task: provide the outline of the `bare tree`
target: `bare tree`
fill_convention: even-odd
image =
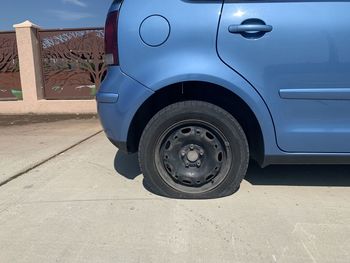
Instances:
[[[4,98],[9,97],[13,97],[11,93],[11,89],[20,89],[20,84],[19,67],[17,47],[15,35],[14,33],[1,33],[0,36],[0,97]]]
[[[72,93],[74,89],[80,89],[83,87],[89,87],[93,86],[97,89],[99,88],[104,75],[106,71],[106,67],[103,60],[104,52],[103,30],[85,30],[83,31],[51,32],[43,32],[42,38],[43,50],[43,64],[45,80],[47,85],[51,86],[51,89],[59,87],[56,91],[61,92],[65,89],[70,89]]]

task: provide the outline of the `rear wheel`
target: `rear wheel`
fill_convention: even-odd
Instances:
[[[166,107],[154,116],[145,129],[141,138],[139,149],[139,155],[140,165],[145,177],[146,182],[158,193],[167,197],[182,198],[212,198],[230,195],[236,191],[245,175],[249,159],[249,153],[247,139],[238,122],[226,111],[212,104],[198,101],[188,101],[177,103]]]

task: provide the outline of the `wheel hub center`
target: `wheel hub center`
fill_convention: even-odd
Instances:
[[[195,162],[199,159],[199,155],[197,151],[193,150],[192,150],[188,152],[187,155],[187,159],[191,162]]]

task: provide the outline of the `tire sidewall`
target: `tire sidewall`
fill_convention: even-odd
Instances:
[[[204,102],[197,102],[184,102],[179,105],[174,104],[164,109],[153,117],[147,126],[141,138],[139,153],[140,164],[146,180],[148,180],[151,186],[156,188],[157,192],[167,197],[186,198],[214,198],[229,195],[238,190],[240,184],[246,172],[249,158],[247,139],[242,129],[236,120],[228,113],[222,109],[214,105]],[[226,176],[220,184],[215,188],[203,193],[186,193],[176,190],[164,181],[157,168],[155,157],[157,149],[157,143],[159,139],[166,130],[174,124],[188,119],[204,121],[209,123],[215,127],[224,135],[230,146],[233,160]]]

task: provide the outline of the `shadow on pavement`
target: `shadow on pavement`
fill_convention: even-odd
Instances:
[[[138,158],[138,154],[128,154],[118,151],[115,157],[114,163],[114,167],[117,173],[121,175],[130,180],[134,180],[135,179],[142,174],[142,173],[139,166]],[[143,185],[146,190],[154,194],[161,196],[164,196],[152,187],[143,179]]]
[[[326,187],[330,186],[341,187],[350,187],[350,165],[274,165],[263,169],[258,166],[255,162],[250,162],[249,169],[245,180],[249,182],[253,185],[275,185],[298,186],[322,186]],[[121,152],[117,152],[114,163],[115,170],[121,175],[132,181],[141,174],[138,162],[138,158],[137,154],[128,155]]]
[[[258,166],[255,162],[251,162],[245,180],[254,185],[275,185],[298,186],[321,186],[350,187],[350,165],[275,165],[267,167],[263,169]]]
[[[138,155],[136,154],[129,155],[125,153],[118,151],[115,157],[114,164],[115,170],[121,175],[130,180],[133,180],[140,175],[141,175],[141,172],[138,161]]]

